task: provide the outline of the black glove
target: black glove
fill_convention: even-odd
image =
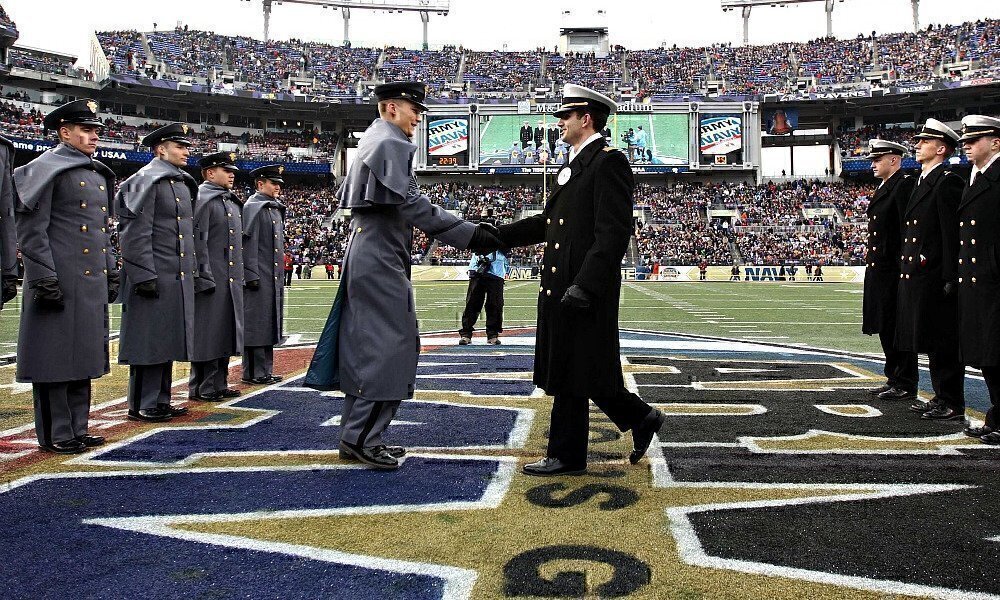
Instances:
[[[247,281],[245,285],[246,288],[252,291],[256,291],[260,289],[260,279],[257,280]]]
[[[116,271],[110,271],[107,276],[108,296],[108,303],[110,304],[117,300],[120,289],[120,274]]]
[[[63,310],[64,306],[63,293],[59,287],[57,278],[53,277],[38,280],[30,286],[35,289],[34,300],[37,306],[43,309],[57,311]]]
[[[566,291],[560,302],[561,306],[568,308],[584,310],[591,308],[591,301],[590,294],[577,285],[571,285]]]
[[[955,294],[956,285],[954,281],[949,281],[944,283],[943,292],[944,297],[950,297]]]
[[[0,304],[5,304],[17,296],[17,277],[14,275],[4,275],[2,278],[2,294],[0,294]]]
[[[498,249],[503,245],[499,237],[499,231],[491,225],[484,223],[477,225],[467,249],[477,253],[490,253]]]
[[[135,286],[135,293],[144,298],[154,299],[159,297],[157,285],[157,281],[154,279],[140,283]]]

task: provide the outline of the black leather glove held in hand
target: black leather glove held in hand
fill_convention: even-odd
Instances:
[[[955,282],[949,281],[944,284],[943,293],[944,297],[951,297],[955,292],[956,286]]]
[[[0,304],[5,304],[17,296],[17,277],[12,275],[6,275],[2,277],[2,295],[0,295]]]
[[[120,289],[120,274],[116,271],[109,272],[107,277],[108,293],[108,303],[110,304],[114,302],[118,297]]]
[[[53,277],[41,279],[33,283],[31,287],[35,289],[34,300],[38,307],[49,310],[62,310],[64,306],[63,294],[58,284],[58,279]]]
[[[256,291],[260,289],[260,280],[254,280],[252,281],[247,281],[245,285],[246,288],[252,291]]]
[[[590,294],[580,287],[576,285],[571,285],[566,291],[560,302],[561,306],[568,308],[585,310],[591,308],[591,303]]]
[[[135,286],[135,293],[144,298],[157,298],[159,297],[156,279],[140,283]]]

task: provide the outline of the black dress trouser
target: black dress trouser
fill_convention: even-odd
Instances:
[[[588,398],[582,396],[556,395],[553,402],[547,457],[556,458],[568,465],[583,467],[586,463],[589,438],[589,407]],[[627,431],[638,425],[654,409],[635,394],[623,389],[618,395],[609,397],[598,397],[592,398],[595,405],[608,416],[620,431]]]

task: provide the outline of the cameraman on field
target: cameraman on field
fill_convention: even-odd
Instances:
[[[504,300],[503,296],[505,279],[509,266],[508,250],[501,249],[488,254],[473,254],[469,266],[469,284],[466,299],[466,304],[462,317],[459,345],[470,345],[476,323],[485,303],[487,344],[500,345],[499,335],[502,331],[502,323]],[[489,214],[484,214],[479,223],[489,222]]]

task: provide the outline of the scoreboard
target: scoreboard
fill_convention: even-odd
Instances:
[[[671,173],[757,170],[760,164],[760,134],[761,128],[759,104],[751,102],[704,102],[700,103],[622,103],[611,117],[604,132],[610,144],[626,154],[636,173]],[[469,104],[431,105],[418,131],[417,171],[429,172],[504,174],[532,174],[554,169],[567,161],[569,148],[562,140],[557,119],[551,115],[560,104],[523,101],[516,104]]]

